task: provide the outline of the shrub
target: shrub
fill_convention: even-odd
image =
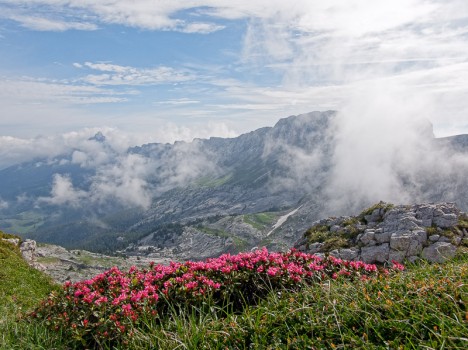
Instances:
[[[190,261],[183,263],[173,262],[167,266],[151,264],[149,269],[140,270],[133,266],[128,272],[123,272],[115,267],[89,280],[73,284],[65,283],[61,291],[53,293],[30,315],[34,318],[43,320],[50,329],[60,331],[75,342],[81,343],[85,346],[97,346],[103,343],[108,344],[124,341],[130,337],[134,326],[143,327],[149,319],[158,320],[169,310],[201,309],[205,306],[217,306],[216,311],[228,307],[231,312],[241,312],[246,305],[254,305],[272,291],[293,290],[329,279],[368,279],[379,274],[389,274],[387,269],[379,269],[374,265],[361,262],[349,262],[332,257],[322,258],[293,250],[285,253],[270,253],[265,249],[233,255],[226,254],[218,258],[198,262]],[[401,265],[395,264],[391,270],[402,269]]]

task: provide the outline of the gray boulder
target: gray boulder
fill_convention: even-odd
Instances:
[[[387,261],[389,257],[389,245],[388,243],[384,243],[384,244],[366,247],[362,247],[361,250],[361,254],[360,256],[361,260],[367,263],[379,262],[382,263]]]
[[[437,242],[423,249],[422,253],[422,257],[427,260],[433,262],[441,263],[445,261],[454,257],[456,252],[456,247],[450,243],[444,242]]]
[[[23,257],[28,263],[31,263],[35,261],[36,255],[36,250],[37,246],[36,241],[28,239],[25,239],[20,246],[20,250]]]

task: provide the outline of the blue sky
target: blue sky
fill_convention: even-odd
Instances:
[[[337,109],[358,120],[362,114],[372,113],[377,121],[381,118],[411,119],[416,115],[430,119],[438,136],[468,132],[468,2],[464,0],[360,0],[298,1],[147,0],[0,0],[0,123],[1,147],[7,149],[39,135],[46,137],[85,129],[92,133],[97,128],[113,128],[132,135],[130,143],[154,141],[167,142],[195,137],[232,136],[263,126],[272,125],[281,117],[317,110]]]

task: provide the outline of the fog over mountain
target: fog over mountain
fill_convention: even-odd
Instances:
[[[371,103],[367,114],[362,114],[359,119],[352,119],[353,110],[316,112],[281,119],[274,127],[265,127],[234,138],[195,139],[191,142],[151,143],[129,148],[110,130],[76,136],[60,154],[52,146],[50,156],[38,155],[34,160],[13,165],[0,171],[0,229],[18,231],[27,236],[76,247],[106,237],[113,242],[119,239],[128,243],[149,235],[162,234],[163,228],[175,224],[185,227],[200,229],[195,223],[205,220],[223,225],[219,218],[268,212],[277,217],[296,209],[293,215],[271,235],[267,233],[274,223],[265,226],[246,240],[246,245],[253,245],[269,237],[264,243],[272,245],[293,240],[316,219],[322,216],[354,213],[380,200],[396,203],[411,203],[425,201],[454,201],[465,211],[468,207],[468,135],[435,139],[431,125],[425,118],[408,120],[400,117],[402,107],[394,106],[389,102],[388,108],[395,110],[395,118],[375,119]],[[235,237],[240,225],[232,222],[222,231]]]

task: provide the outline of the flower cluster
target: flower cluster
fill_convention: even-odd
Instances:
[[[219,305],[229,305],[235,309],[254,303],[273,290],[288,289],[297,289],[306,284],[317,283],[327,279],[348,278],[368,279],[381,273],[389,274],[388,270],[379,271],[375,265],[361,262],[345,261],[332,257],[322,258],[294,250],[283,253],[269,252],[265,249],[234,255],[228,254],[204,261],[171,262],[168,266],[151,264],[149,269],[140,269],[133,267],[126,273],[115,267],[89,280],[75,283],[66,282],[61,292],[50,295],[32,314],[33,317],[45,320],[51,329],[59,330],[86,344],[96,343],[99,339],[113,340],[126,336],[132,327],[142,324],[149,319],[156,319],[170,307],[184,307],[200,305],[207,300]],[[396,265],[395,270],[403,269],[401,265]]]

